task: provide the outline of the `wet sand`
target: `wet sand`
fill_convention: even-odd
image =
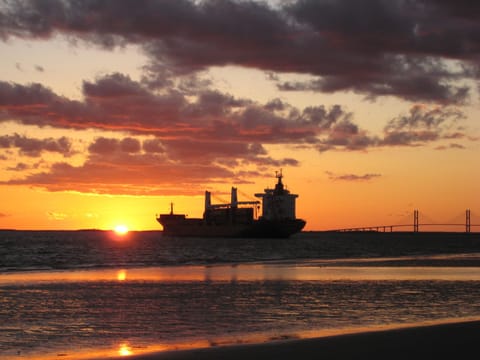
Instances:
[[[132,360],[183,360],[248,359],[346,359],[422,359],[449,358],[462,359],[477,353],[480,336],[480,321],[462,322],[379,331],[334,336],[310,339],[275,341],[258,344],[224,346],[182,351],[173,351],[127,357]]]

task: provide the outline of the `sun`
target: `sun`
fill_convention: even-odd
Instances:
[[[118,352],[120,356],[127,356],[132,355],[132,353],[131,348],[127,345],[129,344],[121,344],[119,348]]]
[[[125,281],[127,277],[127,272],[124,270],[120,270],[119,272],[118,270],[117,276],[117,280],[120,281]]]
[[[120,225],[116,225],[114,228],[115,233],[119,235],[123,235],[127,234],[129,230],[127,226],[123,224],[118,224]]]

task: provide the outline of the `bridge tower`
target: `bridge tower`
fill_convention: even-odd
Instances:
[[[466,212],[466,233],[470,233],[471,231],[471,213],[470,209],[467,209]]]
[[[414,233],[419,232],[419,212],[418,210],[414,210]]]

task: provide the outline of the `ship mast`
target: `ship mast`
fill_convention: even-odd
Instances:
[[[281,183],[281,180],[283,176],[282,173],[282,169],[278,170],[280,171],[275,171],[275,177],[278,179],[278,183]]]
[[[281,168],[280,171],[275,171],[275,175],[278,180],[277,184],[275,185],[274,194],[275,195],[282,195],[286,193],[288,193],[288,191],[285,191],[284,186],[282,182],[283,174]]]

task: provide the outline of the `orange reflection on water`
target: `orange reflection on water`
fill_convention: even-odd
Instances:
[[[325,281],[341,280],[362,281],[374,280],[378,281],[385,280],[458,280],[463,281],[467,280],[480,281],[480,267],[454,267],[414,266],[341,266],[340,262],[329,264],[319,263],[313,262],[251,264],[231,265],[197,266],[177,266],[128,269],[128,279],[126,269],[107,269],[29,272],[0,274],[0,285],[46,282],[62,282],[119,281],[123,282],[138,281],[170,282],[183,281],[192,281],[196,282],[209,281]]]

